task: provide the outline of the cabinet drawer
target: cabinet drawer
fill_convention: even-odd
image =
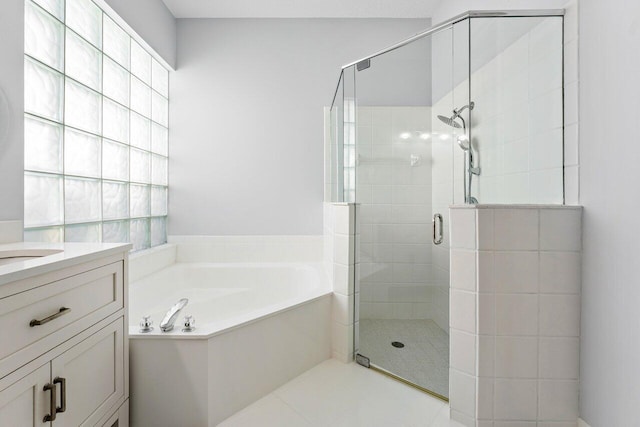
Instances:
[[[99,268],[47,284],[24,292],[0,299],[0,324],[4,325],[0,343],[0,377],[26,363],[63,341],[92,325],[123,307],[123,262],[117,262]]]

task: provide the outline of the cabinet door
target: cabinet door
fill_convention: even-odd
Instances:
[[[50,396],[51,391],[45,391],[44,386],[50,382],[50,365],[48,363],[29,373],[25,376],[10,384],[4,384],[10,382],[9,376],[0,381],[0,426],[23,427],[47,426],[51,423],[43,421],[46,415],[50,414],[49,410]],[[10,377],[14,377],[13,373]]]
[[[93,426],[111,410],[114,410],[117,403],[124,395],[124,364],[123,319],[122,317],[70,349],[52,361],[52,379],[64,382],[64,394],[66,410],[58,413],[53,427],[70,426]],[[57,406],[63,406],[61,401]]]

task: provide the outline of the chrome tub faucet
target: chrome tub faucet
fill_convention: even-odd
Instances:
[[[175,322],[180,312],[188,303],[188,299],[184,298],[181,299],[175,304],[171,307],[162,320],[160,324],[160,329],[164,332],[168,332],[173,330]]]

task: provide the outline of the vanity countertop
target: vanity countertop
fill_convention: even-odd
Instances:
[[[0,244],[0,254],[9,254],[9,256],[26,257],[35,254],[34,258],[26,258],[6,264],[0,265],[0,286],[19,280],[58,270],[114,254],[130,251],[132,245],[128,243],[42,243],[18,242],[7,244]]]

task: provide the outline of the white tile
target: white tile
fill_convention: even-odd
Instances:
[[[270,394],[263,398],[219,424],[218,427],[242,427],[253,426],[276,427],[300,427],[312,425],[284,402],[273,394]]]
[[[405,385],[353,363],[343,364],[333,360],[329,360],[306,372],[278,389],[273,393],[315,426],[383,426],[395,424],[413,426],[423,425],[426,420],[434,420],[445,405],[440,401]]]
[[[495,360],[495,376],[502,378],[536,378],[538,373],[538,359],[537,338],[513,337],[496,337]]]
[[[452,329],[450,332],[450,366],[452,368],[470,375],[476,375],[476,335]]]
[[[494,426],[495,427],[537,427],[537,423],[536,422],[528,421],[495,421]]]
[[[530,163],[527,170],[539,170],[555,168],[562,168],[563,164],[563,148],[564,130],[560,128],[549,130],[532,137],[529,149],[530,151]]]
[[[540,336],[551,336],[578,337],[580,334],[580,295],[540,295],[539,299],[540,309],[540,321],[539,330]]]
[[[504,163],[504,174],[510,174],[528,172],[529,164],[529,150],[528,152],[529,142],[527,137],[504,145],[503,147]],[[521,133],[518,138],[522,138]]]
[[[346,357],[353,353],[353,325],[344,325],[336,321],[332,321],[332,326],[331,330],[332,338],[332,351]]]
[[[327,264],[333,264],[334,260],[333,259],[334,256],[333,233],[326,228],[322,231],[324,232],[323,239],[323,261]]]
[[[470,417],[475,417],[476,397],[476,378],[472,376],[450,368],[450,406],[452,411],[457,411]]]
[[[450,414],[450,418],[455,421],[458,425],[462,425],[466,427],[475,427],[475,421],[473,417],[456,410],[451,409]]]
[[[574,294],[580,292],[581,284],[581,255],[577,252],[540,252],[540,293],[567,293]]]
[[[539,406],[538,414],[540,419],[562,421],[575,421],[578,416],[578,381],[549,381],[543,380],[539,382],[539,390],[538,392]]]
[[[538,291],[538,252],[494,252],[494,269],[495,291],[502,293],[534,293]]]
[[[579,192],[580,183],[579,182],[580,176],[579,170],[579,166],[570,166],[564,168],[564,182],[565,204],[570,205],[578,205],[580,197]]]
[[[566,126],[564,130],[564,165],[567,166],[579,165],[579,124],[576,123],[572,125]]]
[[[578,5],[577,0],[572,0],[565,6],[564,29],[564,35],[565,43],[572,41],[577,39],[579,34],[578,25]]]
[[[450,211],[450,218],[449,222],[450,226],[450,236],[451,248],[464,249],[475,249],[476,241],[476,221],[475,216],[476,210],[468,208],[452,208]]]
[[[450,291],[450,324],[451,328],[457,329],[471,333],[476,333],[476,294],[470,292],[455,290],[456,289]]]
[[[545,205],[559,205],[563,203],[563,168],[560,166],[554,168],[542,170],[537,170],[531,171],[529,175],[530,181],[530,202]]]
[[[549,49],[548,55],[543,59],[534,63],[529,64],[529,75],[527,76],[529,81],[529,98],[534,98],[542,95],[554,89],[561,88],[563,83],[563,57],[561,49]]]
[[[564,115],[565,125],[573,124],[578,122],[579,116],[578,98],[579,94],[579,81],[575,81],[565,85],[564,92]]]
[[[497,250],[538,250],[538,211],[534,209],[496,209],[494,212],[494,228],[495,232],[494,241],[494,248]]]
[[[514,380],[504,379],[496,379],[494,387],[495,391],[494,399],[495,399],[494,415],[496,420],[535,420],[537,415],[537,380],[532,380],[518,379]]]
[[[463,427],[463,425],[451,417],[450,413],[451,411],[449,405],[444,405],[440,410],[430,426],[431,427]],[[424,427],[424,422],[417,423],[419,424],[412,425],[412,427]],[[470,417],[462,416],[468,419]]]
[[[478,292],[483,293],[493,293],[495,290],[495,277],[494,273],[495,269],[494,260],[494,252],[479,251],[477,254],[477,268]]]
[[[494,377],[495,348],[495,336],[481,335],[478,338],[478,375],[481,377]]]
[[[478,313],[477,317],[478,325],[477,330],[480,335],[494,335],[496,330],[495,322],[496,324],[495,298],[494,294],[486,294],[478,294]]]
[[[354,244],[354,240],[353,236],[340,234],[334,234],[334,262],[345,265],[349,265],[354,263]]]
[[[538,295],[516,294],[498,294],[496,297],[496,332],[498,335],[521,336],[532,336],[537,334],[538,330]]]
[[[354,293],[354,281],[355,269],[354,265],[349,266],[343,264],[333,263],[333,288],[334,292],[339,293],[343,295],[350,295]]]
[[[339,205],[334,205],[333,209],[335,217],[334,221],[335,227],[335,233],[339,234],[352,235],[355,233],[355,225],[354,204],[341,204]]]
[[[582,231],[581,222],[581,217],[582,211],[579,209],[541,209],[540,216],[540,250],[568,251],[581,251],[581,235]]]
[[[354,295],[345,295],[334,293],[332,296],[332,319],[335,321],[344,325],[351,325],[354,321]]]
[[[451,270],[451,288],[472,291],[476,291],[476,256],[474,251],[452,249],[450,254]]]
[[[579,338],[549,338],[541,337],[539,340],[539,374],[540,378],[549,379],[578,379],[579,373]]]
[[[494,248],[494,211],[491,209],[477,209],[477,248],[481,250],[489,250]]]
[[[477,419],[493,419],[494,395],[494,378],[477,378]],[[482,424],[478,423],[478,427]]]
[[[575,421],[553,421],[539,422],[537,423],[537,427],[590,427],[579,424],[579,419],[577,425]]]

